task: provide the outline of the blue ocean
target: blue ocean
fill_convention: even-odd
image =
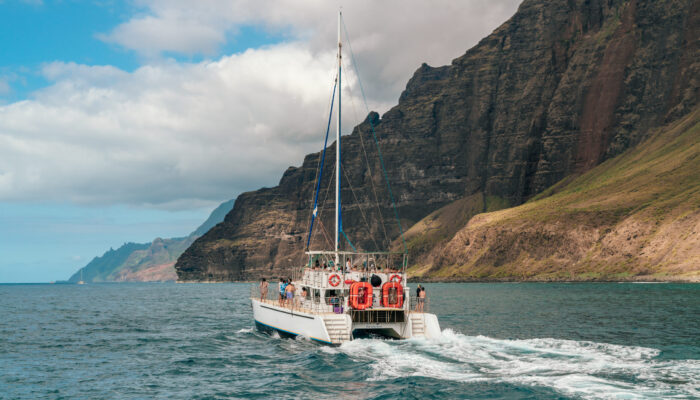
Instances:
[[[15,399],[477,399],[494,398],[517,399],[645,399],[700,398],[700,284],[587,283],[426,284],[430,310],[438,315],[443,333],[441,339],[397,341],[377,339],[360,339],[335,348],[300,339],[284,339],[255,331],[248,299],[250,284],[151,284],[25,285],[0,285],[0,399]]]

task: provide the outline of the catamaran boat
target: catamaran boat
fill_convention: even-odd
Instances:
[[[291,283],[295,289],[292,299],[279,291],[276,282],[270,282],[267,291],[254,284],[251,294],[252,309],[256,327],[260,330],[277,332],[282,337],[304,337],[321,343],[337,345],[357,338],[378,336],[398,339],[439,337],[441,332],[436,315],[428,313],[428,300],[418,292],[412,296],[407,279],[408,255],[404,248],[404,252],[367,252],[357,251],[342,230],[340,189],[341,131],[341,94],[342,50],[341,33],[342,14],[338,13],[338,67],[323,153],[319,169],[309,235],[306,245],[305,266],[296,269]],[[335,237],[334,250],[308,250],[314,223],[318,215],[318,202],[326,150],[336,93],[337,92],[335,190]],[[347,240],[353,251],[344,251],[339,249],[340,234]],[[377,147],[380,160],[382,154]]]

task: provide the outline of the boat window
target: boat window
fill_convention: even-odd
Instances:
[[[332,289],[334,290],[326,290],[325,295],[325,300],[326,304],[330,305],[331,304],[337,304],[338,302],[338,290]]]
[[[306,293],[305,299],[309,300],[311,297],[311,292],[309,288],[307,287],[303,287],[303,291],[307,292]]]
[[[320,302],[320,289],[313,289],[313,294],[315,304]]]

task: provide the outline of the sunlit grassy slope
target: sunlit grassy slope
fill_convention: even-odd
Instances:
[[[408,242],[413,254],[412,276],[424,279],[451,280],[700,280],[700,111],[696,111],[677,122],[658,130],[651,138],[625,153],[604,163],[582,175],[565,179],[521,206],[475,215],[474,209],[484,205],[480,197],[465,198],[432,214],[409,230]],[[456,230],[453,225],[467,220],[466,226]],[[468,203],[472,208],[455,205],[460,202]]]

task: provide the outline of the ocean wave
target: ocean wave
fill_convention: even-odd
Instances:
[[[647,398],[696,397],[700,395],[700,360],[658,360],[659,350],[651,348],[548,338],[514,340],[498,339],[482,336],[468,336],[446,329],[441,338],[431,340],[415,339],[404,341],[388,341],[369,339],[356,340],[344,344],[338,349],[351,357],[368,363],[373,371],[369,380],[377,381],[416,376],[452,381],[469,382],[492,381],[551,388],[562,394],[586,398]]]

